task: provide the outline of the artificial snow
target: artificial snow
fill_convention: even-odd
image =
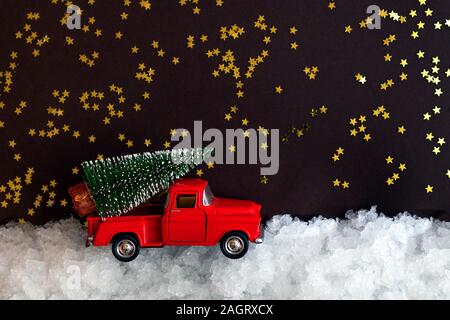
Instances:
[[[236,261],[225,258],[217,247],[168,247],[160,249],[143,249],[136,260],[128,264],[119,262],[113,257],[110,247],[84,248],[86,230],[74,219],[51,223],[43,227],[13,223],[0,227],[0,299],[220,299],[224,298],[243,299],[450,299],[450,223],[427,219],[420,219],[404,213],[394,218],[385,217],[373,208],[369,211],[349,212],[345,220],[338,220],[317,218],[309,222],[302,222],[287,215],[274,217],[268,224],[263,245],[252,245],[244,258]]]

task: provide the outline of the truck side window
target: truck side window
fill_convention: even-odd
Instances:
[[[188,195],[185,194],[181,195],[177,195],[176,204],[178,209],[179,208],[195,208],[196,195],[192,194],[193,195]]]

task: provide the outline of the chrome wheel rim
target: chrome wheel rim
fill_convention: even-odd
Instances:
[[[236,255],[241,253],[244,249],[244,242],[242,238],[236,236],[232,236],[227,239],[225,243],[225,248],[228,253],[232,255]]]
[[[119,242],[117,246],[117,252],[120,257],[125,258],[129,258],[133,256],[136,250],[135,244],[132,241],[125,239]]]

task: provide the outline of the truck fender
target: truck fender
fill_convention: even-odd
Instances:
[[[217,238],[215,242],[216,244],[218,243],[228,234],[232,232],[239,232],[244,234],[250,242],[250,237],[248,232],[244,230],[234,229],[232,230],[228,230],[222,233],[218,239]]]
[[[109,240],[108,244],[112,244],[113,241],[117,236],[122,235],[131,235],[135,237],[139,242],[139,245],[142,246],[142,241],[138,234],[137,234],[134,232],[120,232],[115,234],[109,239]]]

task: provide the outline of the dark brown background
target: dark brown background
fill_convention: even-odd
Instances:
[[[135,0],[129,8],[124,7],[122,1],[98,1],[91,7],[85,0],[77,3],[83,10],[83,25],[90,16],[97,18],[94,28],[101,28],[104,36],[97,38],[92,32],[70,31],[58,22],[65,12],[64,5],[42,0],[28,1],[2,0],[0,4],[0,69],[7,69],[10,51],[18,51],[19,57],[11,92],[0,97],[6,104],[0,115],[6,125],[0,132],[0,185],[17,176],[23,176],[28,166],[37,170],[31,185],[24,187],[20,203],[0,209],[0,223],[20,218],[36,223],[67,217],[71,211],[58,205],[62,199],[68,200],[67,187],[81,180],[81,176],[72,174],[71,169],[85,160],[95,159],[99,153],[108,156],[163,149],[164,140],[170,140],[169,129],[182,127],[190,129],[194,120],[202,120],[204,128],[238,128],[242,118],[247,117],[253,127],[279,128],[285,135],[291,126],[311,125],[311,129],[301,139],[289,134],[289,141],[281,143],[280,172],[265,185],[260,183],[258,166],[217,166],[214,170],[203,169],[215,193],[221,196],[252,199],[262,203],[265,217],[288,212],[306,219],[319,214],[329,217],[342,216],[347,209],[367,208],[375,204],[385,213],[394,214],[402,211],[450,219],[450,179],[444,175],[450,165],[448,147],[450,141],[448,92],[439,98],[420,75],[421,70],[431,68],[431,57],[439,56],[443,91],[448,91],[448,80],[443,73],[449,66],[449,28],[444,25],[441,30],[434,30],[433,23],[450,18],[450,2],[429,0],[427,6],[419,6],[417,1],[377,1],[378,6],[406,16],[412,8],[418,11],[419,18],[410,18],[404,25],[384,18],[381,30],[369,31],[358,26],[372,0],[336,1],[337,8],[332,12],[327,8],[328,1],[226,0],[220,9],[211,1],[200,0],[201,15],[193,15],[192,4],[181,7],[176,0],[152,1],[152,10],[145,12]],[[228,76],[215,79],[211,74],[219,59],[207,59],[205,52],[214,48],[233,50],[243,74],[249,57],[258,55],[263,48],[269,51],[270,57],[256,69],[252,79],[244,80],[245,98],[236,99],[234,81]],[[122,107],[126,117],[112,120],[111,126],[104,126],[101,121],[105,112],[84,112],[78,99],[82,92],[94,90],[105,92],[107,102],[115,99],[107,87],[113,83],[124,88],[127,103]],[[47,120],[54,120],[56,126],[70,123],[72,130],[80,130],[82,136],[77,140],[64,133],[50,139],[28,136],[28,129],[45,127]],[[31,55],[33,47],[13,35],[29,22],[40,35],[49,34],[50,42],[42,47],[38,59]],[[56,204],[51,208],[41,205],[31,217],[27,212],[40,188],[51,179],[57,179]],[[349,136],[349,119],[367,113],[372,140],[368,143]],[[396,163],[405,162],[409,168],[394,186],[388,187],[385,181],[395,169],[386,165],[384,158],[393,155]],[[262,42],[264,33],[252,27],[259,15],[264,15],[269,26],[274,25],[279,29],[268,46]],[[219,40],[219,28],[235,24],[245,27],[245,33],[239,40]],[[156,69],[155,81],[150,85],[134,79],[140,61]],[[431,152],[433,144],[424,139],[427,131],[447,140],[439,157]],[[100,52],[100,58],[91,69],[77,60],[80,54],[95,51]],[[372,109],[384,104],[391,112],[391,121],[372,118]],[[71,91],[66,104],[58,104],[51,94],[54,89]],[[302,71],[305,66],[318,66],[320,70],[315,81],[308,80]],[[436,105],[442,106],[441,114],[428,122],[423,121],[422,114],[429,111]],[[351,184],[350,190],[335,189],[330,182],[336,178],[348,180]],[[420,19],[427,24],[417,41],[409,35]],[[64,108],[64,118],[52,117],[45,112],[48,106]],[[223,118],[233,104],[240,108],[231,122],[226,123]],[[134,141],[134,148],[128,148],[116,138],[121,132]],[[160,59],[150,44],[155,38],[167,54]],[[328,113],[314,118],[308,113],[322,105],[328,106]],[[380,90],[379,83],[391,78],[395,81],[395,86],[386,92]],[[335,163],[330,158],[338,147],[346,149],[343,159]],[[13,111],[22,99],[29,105],[19,118]],[[381,41],[390,34],[396,34],[397,41],[386,48]],[[358,71],[368,77],[368,83],[361,85],[353,77]],[[26,21],[26,12],[40,12],[38,21]],[[195,49],[186,48],[187,35],[195,35]],[[398,125],[406,125],[407,133],[403,136],[396,133]],[[144,110],[136,112],[131,108],[135,101],[141,103]],[[420,49],[426,52],[426,59],[418,60],[415,53]],[[182,63],[175,67],[171,62],[172,55],[180,57]],[[114,33],[120,30],[125,35],[121,41],[114,40]],[[283,95],[276,95],[273,88],[280,84],[284,89]],[[393,57],[392,63],[384,63],[383,56],[389,52]],[[152,138],[153,144],[149,149],[143,145],[144,138]],[[65,36],[74,37],[74,46],[66,46]],[[399,75],[404,70],[408,75],[408,81],[400,82]],[[148,90],[152,97],[144,103],[141,94]],[[300,44],[297,51],[289,50],[292,40]],[[400,58],[407,58],[409,64],[405,69],[400,66]],[[295,36],[288,33],[293,24],[300,30]],[[345,25],[352,25],[354,31],[349,35],[344,32]],[[434,186],[434,193],[426,194],[425,187],[429,184]],[[119,16],[124,11],[129,13],[128,21],[122,21]],[[130,48],[135,45],[140,48],[138,55],[131,54]],[[210,40],[203,44],[198,38],[206,33]],[[14,150],[7,146],[12,138],[18,143]],[[425,8],[433,9],[433,17],[425,17]],[[87,137],[95,133],[96,143],[88,143]],[[23,158],[18,162],[12,159],[17,151]]]

